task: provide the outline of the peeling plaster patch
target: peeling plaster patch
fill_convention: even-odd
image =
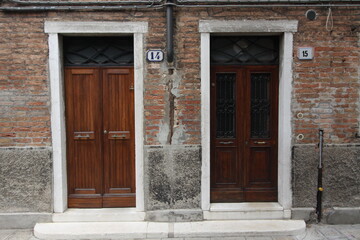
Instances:
[[[159,130],[158,137],[160,144],[165,145],[169,143],[168,137],[169,135],[169,124],[166,122],[162,121],[162,125],[161,123]]]
[[[175,126],[174,129],[171,143],[175,145],[179,144],[182,144],[186,139],[185,131],[185,127],[181,125],[179,126]]]
[[[169,99],[168,100],[165,106],[165,114],[163,122],[161,126],[160,125],[160,130],[158,135],[159,141],[162,145],[169,144],[169,145],[173,144],[172,140],[175,140],[175,144],[180,144],[179,139],[182,139],[183,137],[180,138],[178,125],[176,124],[177,118],[176,99],[182,95],[179,92],[179,86],[181,82],[182,78],[182,74],[175,69],[174,68],[174,72],[170,75],[163,74],[165,84],[166,84],[167,91],[165,99]],[[162,67],[162,71],[166,71],[169,69]],[[180,131],[183,132],[183,126]],[[174,133],[176,135],[174,138]]]
[[[175,71],[173,75],[172,84],[171,92],[175,97],[176,98],[180,97],[181,95],[178,88],[182,79],[182,75],[179,71]]]

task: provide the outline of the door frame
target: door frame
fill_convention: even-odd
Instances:
[[[148,22],[69,22],[45,21],[44,32],[48,34],[49,60],[49,74],[51,101],[51,124],[53,155],[53,211],[56,213],[63,213],[67,208],[67,183],[66,160],[66,138],[64,92],[64,70],[62,58],[62,35],[75,36],[118,36],[133,35],[134,39],[134,70],[134,80],[135,128],[135,155],[136,207],[136,211],[144,211],[144,185],[143,138],[143,107],[144,56],[144,36],[148,31]]]
[[[279,69],[278,124],[278,141],[278,203],[284,208],[284,216],[290,218],[292,202],[291,177],[291,144],[292,140],[291,109],[291,100],[293,76],[292,72],[293,54],[293,34],[297,31],[298,21],[294,20],[277,20],[273,21],[263,20],[236,20],[228,21],[206,20],[199,21],[199,30],[201,37],[201,106],[202,161],[201,192],[201,207],[203,211],[210,211],[211,204],[210,201],[210,34],[241,35],[256,35],[258,36],[271,34],[280,36],[280,56]]]

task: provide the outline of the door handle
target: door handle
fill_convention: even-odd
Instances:
[[[95,139],[95,135],[94,132],[90,131],[85,131],[87,132],[74,132],[74,140],[91,140]]]
[[[231,144],[235,142],[230,141],[226,141],[228,142],[218,142],[221,144]]]
[[[109,131],[108,139],[119,140],[124,140],[129,139],[131,138],[130,131]]]
[[[261,145],[266,144],[266,142],[264,141],[256,141],[253,143]]]
[[[124,134],[120,135],[115,135],[115,134],[110,137],[115,138],[125,138],[128,136]]]
[[[76,135],[75,138],[88,138],[91,136],[87,134],[88,135]]]

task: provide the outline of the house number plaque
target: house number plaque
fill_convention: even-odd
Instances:
[[[164,57],[164,54],[162,50],[148,50],[146,56],[148,61],[153,62],[159,62],[163,61]]]
[[[313,59],[313,48],[311,47],[299,47],[298,50],[298,58],[301,60],[309,60]]]

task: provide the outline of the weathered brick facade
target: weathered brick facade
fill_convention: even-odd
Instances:
[[[299,30],[294,36],[294,87],[292,108],[294,115],[294,135],[304,134],[304,139],[294,141],[300,144],[317,142],[317,128],[325,129],[325,139],[327,143],[345,143],[358,142],[354,137],[358,129],[359,112],[358,108],[359,90],[358,73],[359,51],[358,43],[359,35],[358,19],[359,9],[352,7],[332,8],[333,20],[333,30],[326,30],[327,8],[313,8],[319,14],[315,21],[307,20],[304,14],[309,7],[283,8],[180,8],[176,9],[175,50],[174,72],[170,74],[166,63],[146,63],[145,90],[146,145],[169,144],[172,140],[179,144],[199,144],[201,139],[200,128],[200,39],[198,31],[198,21],[203,19],[210,20],[252,20],[256,19],[277,20],[299,20]],[[1,13],[1,29],[2,33],[1,48],[1,112],[1,146],[49,146],[51,142],[49,108],[49,90],[47,60],[47,37],[43,30],[44,20],[81,21],[149,21],[149,33],[146,40],[146,48],[164,49],[166,32],[164,10],[124,10],[116,12],[93,12]],[[314,46],[315,60],[301,61],[297,58],[297,47]],[[304,113],[302,120],[295,117],[298,112]]]
[[[358,150],[360,139],[355,136],[359,132],[360,112],[360,74],[359,70],[360,56],[360,6],[331,7],[332,17],[328,16],[330,9],[326,6],[292,6],[276,7],[270,5],[260,7],[174,7],[175,24],[174,39],[175,50],[173,63],[162,62],[152,63],[145,61],[144,72],[144,147],[149,149],[154,146],[164,147],[170,153],[159,153],[152,149],[147,154],[166,156],[170,154],[182,156],[176,150],[188,145],[194,146],[193,153],[181,157],[197,168],[189,182],[195,190],[170,204],[162,202],[149,192],[162,181],[155,176],[161,169],[144,166],[152,175],[146,174],[146,179],[151,182],[145,184],[145,191],[150,195],[146,207],[150,210],[184,208],[184,198],[191,194],[190,208],[201,208],[199,193],[200,189],[201,167],[200,161],[202,136],[201,129],[201,94],[207,94],[201,92],[201,68],[199,20],[298,20],[298,31],[294,33],[294,45],[292,70],[293,78],[293,87],[291,104],[292,146],[297,146],[293,159],[292,185],[296,197],[293,201],[294,207],[314,207],[314,200],[305,203],[300,199],[312,190],[301,188],[301,184],[316,188],[314,179],[301,179],[303,172],[297,166],[309,166],[306,161],[311,161],[302,155],[310,152],[308,148],[315,149],[318,139],[318,128],[325,129],[325,144],[338,145],[345,143]],[[78,21],[149,22],[149,28],[144,41],[144,52],[149,49],[166,49],[166,17],[164,8],[148,8],[139,9],[122,9],[115,11],[54,11],[22,12],[0,11],[0,147],[8,150],[20,147],[52,147],[50,114],[51,104],[48,58],[48,35],[44,31],[44,21]],[[326,206],[360,207],[360,202],[354,198],[360,193],[359,187],[355,188],[351,205],[346,205],[346,199],[327,197]],[[297,56],[298,47],[313,47],[315,55],[313,60],[299,60]],[[160,158],[161,164],[175,166],[170,172],[186,180],[183,170],[176,162]],[[349,157],[354,160],[354,175],[360,174],[358,156],[354,154]],[[310,9],[317,11],[317,18],[313,21],[306,19],[305,12]],[[348,181],[353,187],[359,179],[355,177]],[[174,185],[180,184],[173,179],[168,183],[180,192]],[[332,166],[336,168],[336,164],[343,164],[333,159]],[[336,153],[347,152],[346,148],[342,148]],[[310,159],[317,159],[315,150]],[[47,206],[43,209],[51,209],[51,202]],[[150,158],[149,163],[156,161]]]

